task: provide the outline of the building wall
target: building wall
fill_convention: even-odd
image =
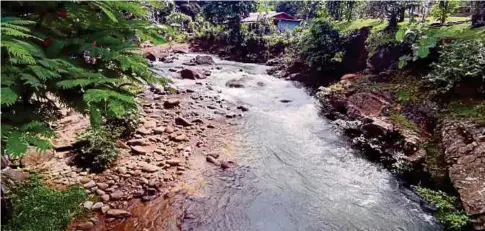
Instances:
[[[280,20],[277,24],[278,29],[282,32],[286,30],[288,30],[293,31],[295,27],[299,26],[300,24],[300,22],[298,21],[292,21],[284,20]]]

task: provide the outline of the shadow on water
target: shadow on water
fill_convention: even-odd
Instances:
[[[238,166],[225,171],[209,169],[202,173],[207,182],[197,189],[198,194],[174,196],[168,206],[182,218],[172,228],[184,230],[292,230],[442,230],[430,215],[422,211],[417,200],[413,200],[413,193],[404,187],[391,173],[360,157],[326,120],[319,116],[315,100],[302,89],[290,82],[274,78],[265,74],[266,66],[223,61],[215,58],[216,64],[221,70],[214,69],[210,78],[206,80],[215,90],[221,90],[220,96],[228,101],[248,106],[250,109],[240,121],[235,134],[227,138],[225,151],[230,149]],[[154,68],[163,74],[169,74],[168,68],[177,66],[195,56],[190,54],[183,56],[173,64],[156,64]],[[247,77],[245,88],[228,88],[224,85],[229,79]],[[159,213],[163,209],[158,204],[154,211],[145,210],[146,219],[168,215]],[[185,80],[177,80],[175,84],[184,87],[194,85],[193,81]]]

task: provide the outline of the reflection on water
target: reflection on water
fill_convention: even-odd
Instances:
[[[213,70],[211,77],[207,80],[215,90],[222,90],[221,97],[234,103],[247,105],[250,109],[241,120],[237,134],[227,140],[238,166],[223,172],[207,171],[207,183],[201,189],[203,196],[190,196],[184,200],[184,218],[181,225],[182,230],[325,230],[437,230],[441,229],[431,216],[421,211],[419,205],[405,196],[409,194],[391,174],[357,155],[325,119],[318,116],[318,109],[314,99],[307,94],[304,89],[297,87],[291,82],[280,80],[264,74],[266,67],[258,65],[237,63],[216,59],[217,66],[223,67],[219,70]],[[228,88],[224,85],[229,79],[244,77],[248,80],[245,88]],[[190,59],[194,55],[188,55],[172,64],[156,64],[154,68],[168,75],[167,69]],[[195,81],[179,80],[174,83],[180,86],[193,85]],[[291,101],[283,104],[281,100]]]

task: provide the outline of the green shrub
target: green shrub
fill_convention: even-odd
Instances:
[[[469,102],[457,101],[453,101],[448,104],[445,110],[446,114],[445,116],[455,119],[467,119],[480,124],[485,124],[485,105],[483,101]]]
[[[470,86],[476,86],[483,95],[485,90],[484,87],[485,81],[483,77],[485,74],[485,44],[483,40],[473,40],[469,41],[456,42],[450,45],[443,45],[438,62],[432,64],[432,71],[424,77],[424,81],[432,89],[434,94],[445,94],[451,92],[458,83],[471,83]]]
[[[106,129],[113,137],[118,138],[127,138],[131,136],[135,131],[137,129],[140,117],[139,113],[138,112],[134,110],[135,111],[130,111],[125,117],[119,118],[115,118],[107,119],[105,123],[105,127]]]
[[[412,121],[408,119],[403,115],[396,112],[393,112],[389,117],[389,119],[395,124],[404,128],[414,131],[419,131],[419,129],[416,124]]]
[[[12,219],[6,224],[2,224],[2,230],[14,231],[49,231],[64,230],[72,219],[82,214],[83,209],[80,205],[87,197],[85,190],[78,186],[73,186],[63,191],[59,191],[45,186],[42,181],[38,176],[32,176],[29,182],[19,186],[15,191],[10,198],[13,206],[13,210]]]
[[[397,42],[395,39],[395,34],[384,31],[378,31],[376,32],[372,32],[369,36],[366,42],[367,48],[369,52],[370,55],[374,54],[375,52],[379,47],[390,46],[397,44]]]
[[[335,56],[335,54],[339,51],[340,45],[340,38],[338,30],[329,22],[324,19],[316,19],[310,24],[308,29],[303,32],[301,36],[301,40],[298,45],[299,50],[299,54],[303,57],[310,67],[320,70],[332,62],[332,60]]]
[[[459,230],[468,224],[469,219],[465,212],[456,208],[457,198],[449,195],[441,191],[437,191],[422,187],[417,187],[416,189],[417,193],[425,199],[429,203],[436,207],[437,211],[435,215],[438,220],[450,230]]]
[[[95,171],[103,170],[111,165],[113,161],[117,159],[118,151],[116,145],[116,137],[105,129],[99,128],[97,129],[91,129],[78,138],[78,142],[74,145],[75,147],[75,160],[76,164],[86,167],[88,167]]]

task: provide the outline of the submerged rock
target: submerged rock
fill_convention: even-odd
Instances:
[[[200,79],[204,79],[205,77],[206,76],[202,74],[196,70],[187,68],[180,71],[180,74],[183,79],[193,79],[191,80]]]
[[[215,64],[215,63],[211,56],[203,55],[197,55],[194,62],[197,64],[202,65],[211,65]]]

